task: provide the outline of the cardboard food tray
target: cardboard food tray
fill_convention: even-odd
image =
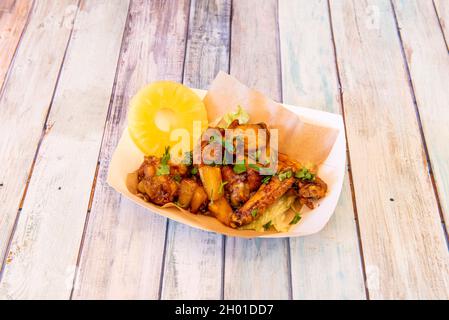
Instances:
[[[340,115],[298,106],[279,104],[267,100],[268,108],[276,108],[276,115],[286,114],[289,118],[289,122],[296,121],[307,129],[309,125],[312,130],[306,130],[314,135],[317,127],[320,137],[313,137],[308,140],[313,139],[324,145],[329,141],[328,150],[323,153],[321,148],[308,145],[307,141],[303,143],[313,153],[316,149],[317,160],[324,155],[325,159],[320,161],[318,174],[328,185],[328,193],[324,198],[317,202],[316,209],[302,208],[301,213],[302,218],[299,223],[291,227],[289,231],[280,233],[270,232],[259,232],[248,230],[236,230],[222,224],[213,217],[187,212],[176,207],[162,207],[146,202],[130,192],[127,188],[126,181],[128,173],[135,171],[143,161],[143,154],[134,144],[130,137],[127,128],[123,133],[110,162],[107,181],[110,186],[130,200],[148,209],[152,212],[198,229],[238,237],[250,238],[254,237],[269,238],[294,237],[310,235],[319,232],[327,223],[335,210],[341,191],[345,173],[346,153],[343,119]],[[208,108],[224,108],[224,106],[210,106],[214,103],[206,100],[220,96],[210,94],[206,98],[207,91],[194,89],[200,98],[205,98],[209,117],[217,117]],[[299,141],[295,150],[295,140],[290,137],[280,135],[279,145],[281,150],[283,143],[283,139],[291,139],[283,145],[290,149],[290,153],[297,150],[301,150]],[[228,75],[220,74],[216,77],[226,81],[235,79],[227,79]],[[270,119],[257,119],[266,122],[270,127]],[[258,105],[262,105],[259,96],[256,100]],[[250,122],[255,122],[250,112]],[[210,90],[214,90],[213,85],[217,82],[217,78],[212,85]],[[246,97],[246,91],[240,97]],[[234,101],[228,105],[235,105],[236,101]],[[246,108],[244,100],[241,105]],[[235,90],[230,86],[228,90]],[[257,109],[258,114],[261,109]]]

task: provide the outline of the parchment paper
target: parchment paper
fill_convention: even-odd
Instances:
[[[250,115],[250,122],[253,123],[265,122],[269,128],[275,128],[279,130],[279,151],[302,163],[310,162],[317,165],[322,163],[327,157],[337,137],[338,131],[332,128],[322,126],[304,122],[295,114],[284,108],[279,104],[266,97],[261,93],[246,86],[233,77],[221,71],[212,83],[210,88],[204,100],[207,110],[209,123],[213,121],[217,118],[231,111],[234,111],[238,105],[242,106]]]
[[[302,212],[302,220],[285,233],[263,232],[233,229],[222,224],[214,218],[202,215],[197,215],[170,205],[162,207],[144,201],[130,192],[126,186],[126,180],[127,174],[136,170],[143,160],[143,155],[132,141],[127,130],[124,131],[110,163],[107,182],[116,190],[132,201],[166,217],[199,229],[216,232],[230,236],[245,237],[278,237],[301,236],[317,232],[326,224],[333,212],[337,203],[343,181],[345,161],[345,145],[343,124],[341,116],[311,109],[282,105],[267,98],[259,92],[248,88],[237,80],[221,71],[212,83],[209,91],[195,90],[198,95],[204,99],[210,123],[230,111],[234,111],[238,105],[246,109],[250,116],[250,123],[264,122],[271,128],[277,128],[279,132],[279,150],[302,163],[311,162],[319,165],[319,175],[328,185],[329,191],[325,198],[321,199],[318,207],[312,210],[306,208]]]

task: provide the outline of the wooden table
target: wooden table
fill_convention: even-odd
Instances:
[[[185,0],[175,1],[115,0],[4,0],[0,1],[0,264],[0,298],[74,298],[127,298],[162,299],[181,298],[242,299],[374,299],[449,298],[449,260],[447,236],[449,217],[449,0],[371,0],[367,1],[325,0]],[[338,208],[328,225],[318,234],[304,238],[243,240],[195,230],[140,208],[113,191],[105,182],[110,157],[125,125],[128,100],[145,84],[160,79],[174,80],[192,87],[206,88],[219,70],[224,70],[279,101],[344,114],[348,151],[348,170]]]

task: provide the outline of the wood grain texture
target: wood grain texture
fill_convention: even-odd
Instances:
[[[445,38],[446,46],[446,47],[449,52],[449,1],[445,0],[434,0],[434,3],[437,14],[443,34]]]
[[[75,23],[73,32],[48,120],[49,127],[42,142],[11,246],[11,259],[5,268],[0,289],[2,297],[27,299],[36,298],[44,299],[48,298],[65,299],[70,297],[77,259],[86,216],[88,204],[112,88],[128,7],[128,1],[114,0],[115,1],[91,0],[82,2]]]
[[[258,89],[268,96],[278,101],[282,100],[281,93],[279,40],[277,14],[277,1],[251,1],[233,1],[233,9],[231,46],[231,74],[247,85]],[[224,299],[283,299],[290,298],[290,272],[288,254],[288,239],[244,239],[227,237],[226,242],[225,259]]]
[[[336,113],[341,113],[338,84],[329,21],[327,1],[323,0],[311,2],[307,0],[296,1],[280,0],[279,5],[279,14],[281,50],[283,101],[290,104],[309,107]],[[365,293],[358,239],[348,175],[347,173],[338,205],[333,216],[328,224],[320,233],[307,237],[290,239],[290,247],[293,295],[293,299],[365,299]]]
[[[65,16],[65,8],[76,5],[78,0],[69,0],[54,2],[38,0],[34,6],[27,29],[22,38],[23,45],[19,47],[15,57],[14,66],[10,73],[0,101],[0,160],[3,168],[8,170],[0,170],[0,260],[5,256],[10,235],[13,228],[34,156],[42,133],[48,109],[51,101],[71,29],[68,25],[73,21],[74,16]]]
[[[223,249],[224,237],[220,235],[198,230],[170,220],[167,238],[167,248],[165,254],[165,267],[163,273],[162,299],[219,299],[222,294]],[[191,4],[186,57],[184,72],[184,84],[190,87],[199,88],[206,88],[221,69],[227,71],[229,60],[229,41],[231,2],[227,0],[193,0]]]
[[[370,298],[376,299],[449,298],[449,257],[430,177],[427,173],[427,164],[400,46],[390,1],[331,1],[331,10],[337,57],[343,91],[343,101],[362,244],[367,273],[367,282]]]
[[[159,295],[166,229],[166,219],[138,206],[123,198],[107,185],[106,180],[109,161],[121,135],[126,126],[126,114],[129,101],[136,92],[147,83],[161,79],[181,81],[185,49],[185,37],[188,20],[189,1],[153,1],[149,4],[146,0],[132,1],[120,60],[115,91],[100,156],[100,165],[96,188],[81,255],[79,273],[74,290],[73,299],[111,299],[115,298],[132,299],[157,299]]]
[[[423,130],[425,137],[432,169],[436,184],[443,214],[445,221],[449,223],[449,150],[448,146],[449,128],[447,124],[449,118],[448,114],[449,94],[448,88],[449,80],[449,56],[443,39],[440,33],[438,20],[436,19],[434,9],[431,3],[413,0],[408,2],[398,1],[393,1],[409,69]],[[449,229],[447,223],[445,227]]]
[[[29,14],[31,10],[33,1],[29,0],[17,0],[15,1],[2,1],[0,5],[0,50],[1,54],[0,61],[0,89],[2,87],[15,52],[21,36],[26,24]]]

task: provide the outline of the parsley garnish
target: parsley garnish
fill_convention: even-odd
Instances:
[[[183,164],[190,165],[192,164],[193,154],[193,152],[191,151],[184,153],[184,159],[182,161]]]
[[[235,164],[233,168],[233,170],[236,174],[240,174],[244,172],[246,172],[246,168],[245,164]]]
[[[218,193],[221,195],[223,194],[223,192],[224,186],[229,182],[227,181],[223,182],[221,182]]]
[[[163,164],[159,165],[156,171],[156,175],[159,176],[164,175],[168,175],[170,173],[170,169],[168,165],[161,165]]]
[[[292,177],[292,171],[290,170],[287,171],[279,173],[278,178],[281,182],[282,181],[288,178]]]
[[[315,178],[315,174],[311,173],[310,170],[304,167],[303,167],[295,173],[295,177],[304,181],[313,181]]]
[[[270,219],[270,221],[263,225],[264,230],[268,230],[271,226],[272,225],[272,221]]]
[[[296,224],[301,220],[301,216],[298,214],[297,213],[289,224],[292,225]]]
[[[170,154],[169,152],[170,148],[171,147],[167,146],[165,147],[165,151],[161,159],[161,163],[164,164],[168,164],[168,162],[170,159]]]
[[[168,145],[165,149],[164,155],[162,157],[160,161],[160,164],[157,169],[156,174],[158,176],[163,175],[167,175],[170,173],[170,169],[168,163],[168,162],[170,158],[169,148]]]
[[[258,209],[253,209],[251,212],[252,217],[254,217],[254,219],[257,215]]]
[[[272,176],[267,176],[263,178],[262,181],[263,184],[268,184],[269,180],[270,181]]]
[[[181,180],[181,176],[179,174],[175,174],[177,175],[174,175],[173,179],[177,182],[179,183]]]
[[[193,167],[191,170],[191,174],[194,175],[196,175],[198,172],[198,168],[197,167]]]
[[[256,164],[249,164],[248,166],[253,169],[257,171],[261,170],[260,169],[260,167]]]
[[[295,215],[294,217],[289,224],[292,225],[297,224],[301,219],[300,212],[296,210],[293,206],[292,204],[290,207],[290,209],[292,209],[294,211]]]

